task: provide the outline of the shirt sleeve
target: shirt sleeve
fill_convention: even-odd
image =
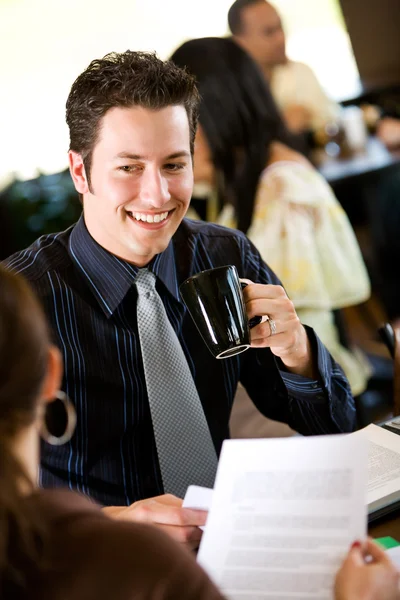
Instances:
[[[305,105],[308,100],[308,106],[312,113],[312,128],[315,129],[322,126],[329,121],[337,119],[339,115],[339,106],[327,95],[312,69],[307,65],[303,63],[298,63],[298,88],[302,89],[305,96]]]
[[[356,418],[355,403],[347,380],[341,368],[335,361],[312,328],[305,326],[318,367],[318,380],[314,380],[280,370],[277,360],[269,349],[252,349],[244,354],[240,378],[250,397],[260,412],[269,418],[287,423],[294,430],[304,435],[350,432],[354,430]],[[276,276],[262,260],[257,250],[248,239],[244,255],[246,266],[246,277],[256,282],[281,284]]]
[[[322,126],[329,121],[337,119],[340,109],[338,104],[329,98],[312,69],[305,63],[294,61],[289,61],[286,65],[282,65],[276,68],[274,74],[271,84],[273,95],[279,107],[283,110],[291,104],[299,104],[305,106],[311,113],[312,120],[311,125],[312,129],[316,129]]]

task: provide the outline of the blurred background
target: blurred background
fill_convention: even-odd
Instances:
[[[65,168],[68,139],[64,116],[65,102],[72,82],[93,58],[103,56],[106,52],[133,49],[155,50],[163,58],[168,57],[176,47],[186,39],[205,36],[222,36],[227,34],[227,13],[232,0],[203,0],[199,2],[180,0],[116,0],[112,3],[102,3],[91,0],[0,0],[0,50],[2,58],[0,70],[1,91],[0,102],[0,182],[4,183],[14,177],[26,179],[39,175],[55,173]],[[287,38],[288,57],[310,64],[328,94],[339,101],[356,95],[362,90],[357,65],[339,0],[278,0],[274,3],[283,17]]]

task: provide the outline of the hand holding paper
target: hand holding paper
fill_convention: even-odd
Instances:
[[[268,315],[270,321],[262,322],[251,329],[251,343],[252,347],[260,348],[269,347],[274,354],[281,359],[283,363],[289,371],[307,377],[314,378],[317,372],[307,334],[297,315],[293,303],[288,297],[283,287],[279,285],[252,284],[247,286],[243,292],[247,312],[250,319],[258,315]],[[273,321],[274,329],[270,326]]]
[[[306,600],[330,600],[336,571],[340,566],[352,541],[365,538],[366,528],[365,492],[366,486],[367,441],[363,436],[340,435],[320,437],[253,440],[227,440],[223,446],[210,511],[197,559],[229,600],[257,598],[286,598]]]
[[[178,542],[185,545],[190,549],[197,549],[199,545],[202,534],[200,528],[205,522],[207,517],[207,513],[201,510],[193,510],[183,507],[182,499],[170,494],[165,494],[160,496],[149,498],[136,502],[129,506],[125,507],[106,507],[102,510],[112,518],[152,524],[165,532]]]
[[[335,583],[335,600],[346,600],[353,598],[360,600],[399,600],[399,579],[400,575],[395,566],[391,561],[387,553],[371,540],[367,540],[364,544],[355,544],[349,552],[347,557],[339,571]]]

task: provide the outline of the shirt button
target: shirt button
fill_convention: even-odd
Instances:
[[[311,387],[314,389],[317,389],[319,387],[317,383],[314,383],[314,385],[313,383]]]

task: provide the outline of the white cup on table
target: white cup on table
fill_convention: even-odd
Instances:
[[[360,152],[365,150],[367,143],[368,134],[364,119],[363,111],[357,106],[350,106],[343,108],[341,115],[341,122],[343,130],[345,134],[346,141],[349,148],[352,152]]]

